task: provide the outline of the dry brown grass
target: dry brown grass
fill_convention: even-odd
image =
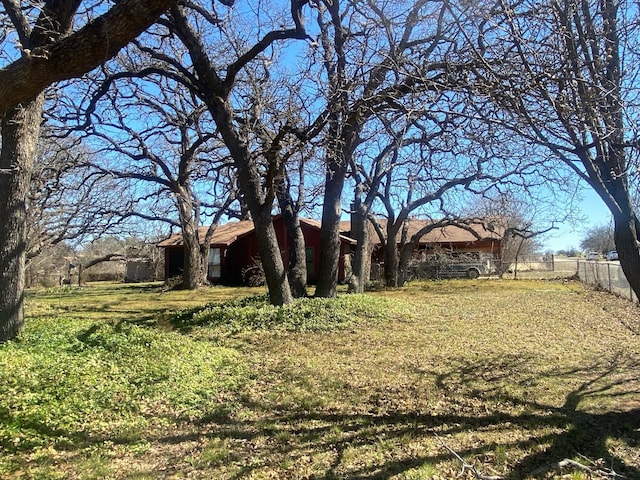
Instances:
[[[100,478],[145,479],[160,478],[283,479],[448,479],[460,475],[460,464],[442,442],[483,473],[511,478],[589,478],[578,471],[541,471],[566,457],[591,465],[592,469],[613,469],[629,478],[640,478],[640,310],[628,301],[566,281],[480,280],[415,283],[403,289],[371,293],[388,299],[388,319],[329,333],[250,333],[219,341],[238,351],[249,372],[241,388],[222,394],[217,408],[200,417],[185,419],[157,430],[140,432],[132,442],[89,445],[63,452],[36,452],[48,461],[48,472],[65,472],[61,477],[14,473],[15,478]],[[143,306],[126,309],[127,295],[108,301],[108,310],[144,311]],[[171,307],[158,295],[150,317]],[[198,328],[190,333],[195,339],[216,338],[212,333]],[[59,303],[58,308],[76,309],[90,300],[70,305]],[[37,472],[38,461],[28,464]],[[475,478],[470,470],[462,478]]]

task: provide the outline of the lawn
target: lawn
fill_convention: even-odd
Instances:
[[[627,478],[640,478],[640,309],[626,300],[569,281],[483,280],[415,283],[402,289],[352,296],[343,294],[335,301],[307,300],[283,311],[264,304],[263,289],[204,288],[197,292],[165,292],[157,285],[97,285],[29,292],[27,328],[19,340],[0,347],[0,478],[33,479],[326,479],[571,478],[610,478],[613,471]]]

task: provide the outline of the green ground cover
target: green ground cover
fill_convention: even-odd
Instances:
[[[640,309],[628,301],[567,281],[481,280],[414,283],[405,288],[328,300],[308,299],[282,310],[266,305],[262,290],[213,287],[194,292],[163,292],[158,285],[99,285],[29,292],[27,328],[19,340],[0,346],[0,478],[33,479],[241,479],[431,479],[495,477],[508,478],[603,478],[612,471],[629,478],[640,478]],[[566,459],[585,465],[591,472],[573,465],[554,465]]]

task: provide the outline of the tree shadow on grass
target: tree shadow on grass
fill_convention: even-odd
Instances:
[[[52,429],[41,423],[22,424],[21,428],[35,429],[41,435],[70,440],[65,449],[78,451],[108,441],[117,444],[147,442],[157,451],[168,452],[152,477],[183,473],[195,464],[186,462],[179,446],[188,444],[191,458],[203,457],[198,468],[216,478],[246,478],[254,475],[294,478],[374,480],[405,474],[428,465],[436,468],[456,462],[451,453],[440,444],[441,440],[469,463],[475,463],[479,471],[489,467],[502,472],[504,479],[549,478],[548,467],[566,458],[587,457],[629,479],[640,479],[640,465],[635,461],[640,455],[640,364],[621,352],[584,367],[552,370],[544,374],[558,384],[567,386],[559,402],[538,400],[524,388],[539,380],[525,369],[526,359],[505,356],[450,366],[446,371],[418,371],[420,375],[432,379],[447,404],[443,408],[430,410],[428,401],[415,408],[399,407],[393,398],[403,393],[395,390],[376,392],[372,390],[361,404],[336,408],[311,408],[291,403],[284,404],[246,396],[237,400],[243,415],[225,405],[196,420],[176,424],[173,428],[156,432],[142,431],[128,435],[103,437]],[[506,465],[492,464],[491,454],[499,450],[520,452]],[[207,460],[204,451],[208,441],[220,450],[220,460]],[[0,408],[0,422],[16,422],[14,416]],[[438,473],[441,477],[456,476],[460,468]],[[16,454],[27,449],[6,444]],[[309,473],[304,474],[303,466],[316,462]],[[465,435],[474,435],[473,441],[464,441]],[[412,451],[414,442],[422,447]],[[510,389],[503,385],[523,387]]]
[[[565,394],[563,404],[554,404],[510,393],[500,388],[489,388],[477,378],[498,380],[519,369],[520,359],[502,358],[458,366],[445,373],[434,373],[439,389],[451,393],[452,404],[459,400],[461,408],[432,414],[424,410],[395,410],[370,404],[369,411],[353,412],[310,410],[293,406],[244,402],[243,407],[254,412],[259,420],[238,420],[232,415],[213,415],[200,420],[203,435],[222,440],[241,458],[249,451],[258,456],[251,462],[244,462],[229,478],[243,478],[266,471],[287,476],[288,472],[281,464],[288,458],[295,466],[319,458],[331,458],[309,478],[385,479],[426,465],[437,466],[457,461],[440,442],[444,442],[469,463],[478,465],[478,470],[502,471],[502,478],[513,480],[524,478],[552,478],[554,465],[566,458],[597,462],[593,468],[608,468],[625,478],[640,479],[640,466],[637,461],[640,445],[640,404],[634,403],[639,393],[638,364],[619,353],[610,359],[580,368],[553,371],[548,375],[561,382],[577,385]],[[491,464],[491,454],[497,451],[520,452],[506,465]],[[412,441],[431,443],[431,448],[407,454]],[[466,412],[463,399],[478,400],[485,408]],[[516,382],[523,385],[536,380],[522,374]],[[159,442],[180,442],[179,438],[164,437]],[[467,434],[475,436],[473,441],[460,441]],[[503,434],[482,436],[486,432]],[[599,403],[607,408],[595,408]],[[457,399],[451,392],[459,392]]]

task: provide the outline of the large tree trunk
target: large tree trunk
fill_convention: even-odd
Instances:
[[[620,214],[614,215],[614,237],[616,248],[622,269],[629,284],[635,293],[637,298],[640,298],[640,257],[638,235],[640,232],[640,226],[635,216],[632,212],[627,212]]]
[[[400,255],[398,272],[397,281],[397,286],[402,287],[409,279],[409,269],[411,261],[416,245],[414,242],[407,242],[402,245],[400,251]]]
[[[385,285],[388,287],[393,288],[398,286],[398,267],[399,263],[398,258],[398,251],[395,239],[388,237],[384,255],[385,262],[384,271]]]
[[[283,214],[285,221],[285,226],[289,239],[289,261],[288,276],[292,295],[296,298],[307,297],[307,290],[306,245],[299,219],[297,215],[287,218],[287,215]]]
[[[398,277],[399,257],[397,237],[399,232],[399,226],[397,220],[394,224],[389,218],[387,229],[387,239],[385,247],[384,256],[385,263],[384,268],[385,285],[388,287],[394,288],[398,286]]]
[[[265,275],[265,279],[269,293],[270,303],[273,305],[281,305],[291,303],[293,299],[291,290],[280,251],[274,226],[273,225],[270,209],[265,208],[257,214],[252,212],[254,224],[258,242],[261,262]]]
[[[346,169],[344,162],[332,162],[327,168],[326,182],[320,235],[321,245],[320,267],[315,296],[323,298],[332,298],[337,295],[338,271],[340,252],[340,230],[339,225],[341,214],[341,197],[343,189]]]
[[[288,250],[289,263],[288,268],[288,277],[292,294],[294,298],[301,298],[307,296],[307,289],[306,244],[300,223],[297,209],[295,208],[293,200],[287,191],[283,181],[278,188],[278,201],[289,241]]]
[[[349,292],[354,293],[363,293],[370,278],[371,256],[370,231],[367,224],[368,208],[361,202],[357,200],[353,206],[353,212],[351,218],[351,234],[353,239],[357,241],[355,252],[352,261],[352,275],[349,281]]]
[[[0,151],[0,342],[15,338],[24,325],[24,300],[26,245],[25,237],[26,225],[26,202],[40,129],[44,95],[40,94],[35,99],[8,110],[2,120],[2,147]]]
[[[183,230],[183,239],[184,257],[181,289],[194,290],[199,287],[202,276],[201,272],[202,264],[200,252],[200,246],[197,234],[197,227],[194,231],[192,225]]]
[[[198,237],[198,225],[197,214],[194,215],[194,209],[189,186],[187,185],[178,189],[176,193],[176,199],[181,225],[183,241],[183,268],[181,289],[192,290],[197,289],[201,282],[202,276],[202,263],[200,249],[200,240]]]
[[[211,248],[211,240],[217,228],[217,220],[210,225],[204,238],[200,242],[199,249],[200,263],[201,261],[200,270],[200,276],[199,283],[202,285],[206,285],[210,283],[208,278],[209,272],[209,259]]]
[[[233,120],[233,109],[230,101],[219,97],[205,99],[226,145],[229,150],[238,174],[238,181],[239,189],[253,219],[261,262],[264,272],[271,305],[281,305],[291,303],[293,299],[289,282],[285,269],[272,220],[271,213],[275,193],[268,191],[266,195],[263,190],[263,180],[253,159],[247,145],[234,129]]]

